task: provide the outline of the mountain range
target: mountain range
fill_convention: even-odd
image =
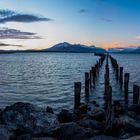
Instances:
[[[1,53],[8,53],[12,52],[10,53],[21,52],[68,52],[83,53],[94,53],[99,54],[104,53],[107,51],[104,49],[93,46],[87,46],[79,44],[72,44],[65,42],[64,43],[60,43],[53,46],[53,47],[41,50],[10,50],[6,51],[4,50],[0,50]]]
[[[133,47],[125,48],[112,48],[107,51],[110,53],[140,53],[140,46],[136,47],[131,48]]]
[[[46,51],[61,52],[78,52],[93,53],[104,53],[107,51],[104,49],[93,46],[87,46],[79,44],[72,44],[65,42],[64,43],[60,43],[55,45],[52,47],[48,49],[46,49]]]

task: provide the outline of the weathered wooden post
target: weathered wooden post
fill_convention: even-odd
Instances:
[[[125,99],[128,99],[128,90],[129,78],[129,73],[125,73],[124,78],[124,87]]]
[[[74,108],[77,109],[78,108],[80,104],[80,100],[81,88],[81,82],[75,82],[74,85],[74,97],[75,95]]]
[[[90,70],[90,76],[89,80],[90,88],[92,87],[92,70]]]
[[[138,104],[139,100],[140,88],[138,85],[134,84],[133,87],[133,104]]]
[[[111,132],[112,126],[112,87],[110,86],[108,86],[107,94],[106,97],[107,95],[106,100],[106,118],[105,122],[104,133],[109,134]]]
[[[92,67],[92,82],[94,86],[95,83],[95,67]]]
[[[89,73],[87,72],[85,72],[85,93],[87,97],[89,94]]]
[[[120,67],[120,73],[119,80],[122,87],[123,81],[123,67]]]
[[[116,65],[116,79],[118,80],[119,75],[119,71],[118,67],[119,67],[117,63]]]

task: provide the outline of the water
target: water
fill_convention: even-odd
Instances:
[[[99,57],[95,56],[91,53],[48,53],[18,53],[14,54],[0,54],[0,108],[4,107],[18,101],[30,102],[41,107],[46,107],[47,105],[52,106],[55,110],[59,110],[62,108],[71,109],[73,108],[74,90],[74,82],[78,81],[82,82],[82,100],[84,100],[84,73],[87,71],[95,64]],[[130,92],[132,92],[132,86],[134,82],[140,82],[140,76],[139,74],[140,70],[140,55],[138,54],[133,55],[125,54],[117,54],[113,55],[119,62],[120,66],[124,66],[124,71],[130,72]],[[95,98],[99,99],[100,104],[103,99],[104,81],[103,79],[104,75],[104,65],[100,72],[99,80],[97,81],[96,88],[92,91],[96,94],[91,94],[91,100]],[[113,88],[114,99],[121,98],[122,94],[118,88],[112,68],[110,71],[112,76],[111,81]]]
[[[72,53],[17,53],[15,54],[0,54],[0,107],[4,107],[15,102],[20,101],[30,102],[42,107],[46,107],[48,105],[52,106],[56,110],[60,110],[61,107],[69,109],[73,107],[74,82],[79,81],[84,82],[84,72],[88,71],[91,66],[95,64],[98,59],[94,54]]]

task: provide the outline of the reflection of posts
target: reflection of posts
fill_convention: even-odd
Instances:
[[[76,110],[78,108],[80,104],[80,100],[81,88],[81,82],[75,82],[74,85],[74,90],[75,96],[74,94],[75,98],[74,107]]]
[[[140,88],[139,86],[134,84],[133,87],[133,104],[138,104],[139,100]]]
[[[85,95],[88,96],[89,94],[89,73],[87,72],[85,72]]]
[[[125,99],[128,99],[128,90],[129,78],[129,73],[125,73],[124,78],[124,87]]]

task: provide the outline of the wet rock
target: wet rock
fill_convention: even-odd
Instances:
[[[94,100],[90,103],[95,104],[96,104],[96,100]]]
[[[84,140],[120,140],[116,138],[110,136],[100,135],[101,136],[96,136],[92,138],[86,139]]]
[[[61,111],[58,115],[58,119],[60,123],[74,122],[78,120],[78,118],[76,114],[72,113],[65,109],[61,110]]]
[[[140,104],[133,104],[135,105],[131,105],[128,109],[128,111],[132,111],[138,113],[136,114],[140,114]]]
[[[126,138],[128,139],[122,139],[125,140],[140,140],[140,136],[133,136],[135,137]],[[120,138],[120,140],[121,140],[121,139]]]
[[[31,140],[57,140],[55,138],[49,137],[42,137],[38,138],[34,138]]]
[[[59,125],[59,123],[56,115],[49,113],[48,113],[45,111],[37,111],[33,105],[28,103],[24,103],[18,102],[11,106],[5,108],[2,114],[2,117],[3,123],[7,125],[9,129],[13,130],[11,131],[16,131],[16,130],[26,133],[26,132],[29,133],[37,134],[40,133],[52,133],[50,132],[54,130],[52,129],[56,129]]]
[[[52,108],[48,106],[47,105],[46,112],[54,114],[54,112]]]
[[[14,137],[14,134],[12,132],[8,131],[7,127],[4,125],[0,125],[0,140],[9,140]]]
[[[77,124],[73,122],[72,123],[68,123],[62,124],[60,128],[57,132],[56,136],[58,140],[84,140],[86,138],[95,136],[94,135],[94,134],[91,129],[86,129],[82,127],[81,127]]]
[[[105,120],[105,112],[102,110],[98,108],[94,108],[96,109],[92,110],[91,115],[92,118],[98,121],[102,121]]]
[[[115,100],[113,105],[114,107],[114,113],[116,117],[117,117],[125,112],[122,105],[121,106],[120,101],[116,100]]]
[[[84,118],[86,119],[79,120],[77,123],[78,125],[82,127],[89,128],[96,130],[98,129],[99,130],[102,128],[101,123],[100,123],[95,120]]]
[[[18,135],[17,140],[32,140],[32,135],[28,134],[24,134],[19,136]]]
[[[88,109],[88,108],[87,104],[82,103],[78,108],[81,114],[86,114]]]

